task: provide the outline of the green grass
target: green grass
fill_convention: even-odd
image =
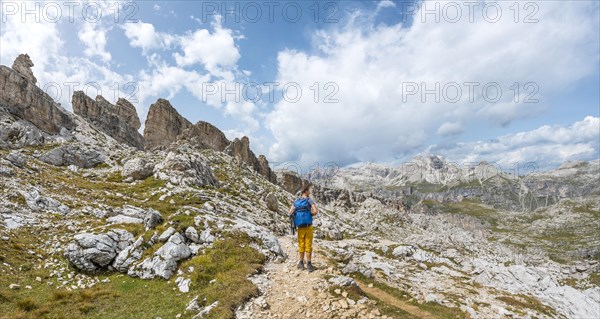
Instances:
[[[520,294],[518,295],[506,296],[502,296],[495,298],[502,301],[511,306],[517,310],[523,311],[523,309],[530,309],[550,317],[556,317],[556,312],[551,308],[543,304],[536,299],[530,296]]]
[[[194,266],[195,270],[190,276],[193,280],[189,294],[184,294],[175,289],[174,280],[167,281],[162,279],[144,280],[116,273],[102,273],[97,276],[99,280],[110,279],[108,283],[101,282],[90,288],[69,291],[64,288],[56,289],[57,283],[55,278],[50,276],[50,269],[38,268],[46,259],[53,257],[67,265],[61,254],[50,256],[39,247],[52,234],[40,232],[40,229],[24,227],[10,232],[10,241],[0,241],[0,255],[3,262],[11,265],[12,271],[0,264],[0,269],[5,270],[0,277],[0,318],[117,318],[173,318],[178,314],[182,314],[182,318],[191,318],[193,314],[183,312],[188,302],[197,294],[202,301],[205,296],[207,305],[219,299],[219,306],[215,308],[207,318],[233,318],[233,309],[258,292],[256,287],[247,279],[248,275],[260,270],[266,258],[250,246],[252,241],[247,235],[237,233],[225,234],[225,239],[215,242],[212,247],[207,249],[206,254],[184,261],[180,268],[185,270],[189,266]],[[19,284],[21,288],[13,291],[7,287],[13,283]],[[36,281],[36,277],[43,278],[41,283]],[[54,282],[52,286],[47,285],[47,281]],[[157,243],[150,250],[161,246]],[[30,250],[42,257],[30,254]],[[34,289],[24,289],[28,285]],[[217,280],[213,283],[209,283],[213,279]]]
[[[463,319],[467,315],[457,308],[451,308],[434,302],[424,303],[421,304],[415,301],[410,301],[411,297],[409,293],[401,289],[393,287],[379,281],[367,277],[359,273],[354,273],[350,276],[368,284],[373,284],[373,286],[391,295],[395,298],[415,306],[422,310],[427,312],[440,319]],[[387,305],[373,296],[367,294],[368,297],[379,301],[377,305],[383,314],[395,318],[415,318],[407,312],[390,305]]]
[[[247,276],[260,270],[265,261],[265,256],[250,247],[251,240],[246,234],[234,233],[225,239],[216,242],[203,255],[197,256],[183,263],[180,268],[185,269],[192,265],[196,271],[192,274],[193,284],[202,296],[206,297],[206,307],[218,299],[219,305],[205,318],[234,318],[234,309],[250,298],[258,295],[258,288],[248,280]],[[210,283],[214,278],[215,282]]]

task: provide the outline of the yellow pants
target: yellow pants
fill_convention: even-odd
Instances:
[[[308,253],[312,252],[313,232],[313,225],[306,227],[300,227],[297,229],[298,237],[298,249],[299,253],[301,253],[308,252]]]

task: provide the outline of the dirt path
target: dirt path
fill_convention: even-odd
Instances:
[[[300,270],[296,268],[297,263],[295,240],[290,236],[278,238],[281,245],[290,258],[283,263],[271,263],[265,266],[264,273],[252,279],[261,291],[261,296],[246,304],[244,309],[237,311],[237,318],[321,318],[325,319],[334,318],[389,318],[381,315],[368,299],[352,300],[342,288],[335,292],[325,278],[329,275],[334,276],[338,275],[333,268],[326,264],[324,258],[315,256],[313,263],[318,269],[311,273],[305,270]]]
[[[359,280],[355,280],[363,292],[378,299],[382,302],[395,307],[404,311],[415,317],[423,319],[437,319],[437,317],[429,313],[418,308],[418,307],[399,299],[388,293],[376,287],[370,287],[365,283]]]

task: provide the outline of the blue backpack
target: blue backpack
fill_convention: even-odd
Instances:
[[[296,227],[306,227],[312,225],[312,216],[310,211],[311,207],[309,203],[309,198],[299,198],[294,201],[294,206],[295,216],[294,220]]]

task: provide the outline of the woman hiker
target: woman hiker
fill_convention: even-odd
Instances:
[[[310,186],[304,186],[301,192],[301,196],[296,199],[291,207],[290,206],[289,214],[295,214],[294,219],[297,228],[298,240],[298,246],[299,258],[298,269],[304,269],[304,258],[306,254],[307,267],[308,271],[312,273],[315,269],[311,262],[313,235],[312,219],[317,213],[317,208],[315,202],[309,198],[310,192]]]

